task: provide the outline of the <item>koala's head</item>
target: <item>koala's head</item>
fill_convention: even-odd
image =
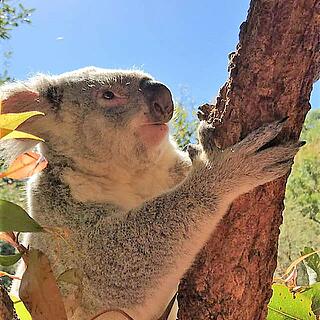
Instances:
[[[139,71],[106,70],[90,67],[56,76],[39,75],[23,83],[11,84],[1,89],[4,113],[21,112],[35,110],[45,112],[45,117],[35,117],[29,120],[18,129],[40,136],[46,140],[48,153],[65,155],[74,159],[81,158],[89,159],[100,162],[116,159],[124,165],[136,165],[137,160],[140,163],[157,160],[169,145],[168,130],[168,124],[173,114],[173,103],[171,94],[168,88],[161,83],[156,81],[149,75]]]

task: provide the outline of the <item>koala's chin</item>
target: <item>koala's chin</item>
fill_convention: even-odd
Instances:
[[[168,142],[168,134],[169,130],[168,125],[164,123],[158,124],[154,124],[150,123],[152,124],[146,124],[141,126],[138,130],[138,134],[141,139],[146,147],[149,148],[159,147],[160,146],[164,143]]]

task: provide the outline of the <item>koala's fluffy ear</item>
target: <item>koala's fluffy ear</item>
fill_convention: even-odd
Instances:
[[[30,111],[40,111],[39,95],[37,92],[29,91],[25,91],[15,92],[11,94],[3,100],[2,101],[2,113],[16,113]]]

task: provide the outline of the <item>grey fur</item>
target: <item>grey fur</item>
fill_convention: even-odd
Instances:
[[[280,132],[285,123],[277,122],[265,125],[234,146],[225,150],[216,149],[209,140],[208,130],[204,127],[200,130],[200,141],[204,142],[202,146],[197,146],[192,154],[193,159],[192,166],[186,154],[180,151],[167,140],[163,153],[150,154],[149,149],[134,134],[128,135],[129,123],[140,115],[148,116],[148,107],[139,88],[139,82],[145,77],[152,78],[142,72],[116,71],[90,68],[56,77],[43,77],[26,85],[40,93],[40,105],[34,104],[35,109],[45,104],[47,89],[54,85],[64,96],[59,101],[59,117],[51,116],[48,110],[47,120],[56,122],[54,127],[44,130],[42,126],[32,126],[38,135],[45,135],[46,145],[41,147],[50,164],[46,170],[29,183],[29,207],[39,224],[64,227],[70,230],[69,246],[64,245],[62,253],[56,250],[56,241],[51,236],[33,235],[30,240],[32,246],[42,249],[55,262],[56,275],[70,268],[79,268],[84,274],[84,288],[81,306],[84,310],[81,316],[75,315],[69,319],[89,319],[94,314],[106,308],[119,308],[125,310],[137,320],[153,320],[159,317],[172,297],[178,282],[208,238],[232,201],[241,194],[257,186],[277,178],[289,172],[292,160],[301,145],[294,143],[260,149]],[[91,92],[105,87],[114,88],[128,97],[128,104],[108,109],[101,109]],[[113,192],[127,176],[123,188],[127,187],[128,182],[137,181],[128,195],[123,191],[122,198],[129,200],[121,203],[115,198],[107,201],[99,200],[100,194]],[[119,162],[121,166],[119,181],[111,175]],[[155,177],[145,182],[147,189],[156,189],[148,194],[144,187],[144,181],[142,177]],[[81,182],[88,188],[89,198],[81,190]],[[14,87],[9,96],[26,88]],[[104,134],[105,127],[114,135],[110,138]],[[158,177],[166,177],[166,185],[161,185]],[[110,170],[101,170],[110,163],[114,164]],[[69,293],[68,287],[61,286],[65,295]],[[160,161],[168,156],[168,166]],[[95,123],[88,127],[90,116]],[[94,163],[95,172],[87,164]],[[69,135],[67,140],[64,136],[66,130]]]

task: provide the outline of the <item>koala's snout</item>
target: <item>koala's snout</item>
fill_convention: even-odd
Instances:
[[[150,113],[153,121],[158,122],[165,123],[169,121],[173,116],[174,106],[171,93],[169,89],[162,83],[150,80],[143,80],[140,87],[147,100],[150,109]]]

